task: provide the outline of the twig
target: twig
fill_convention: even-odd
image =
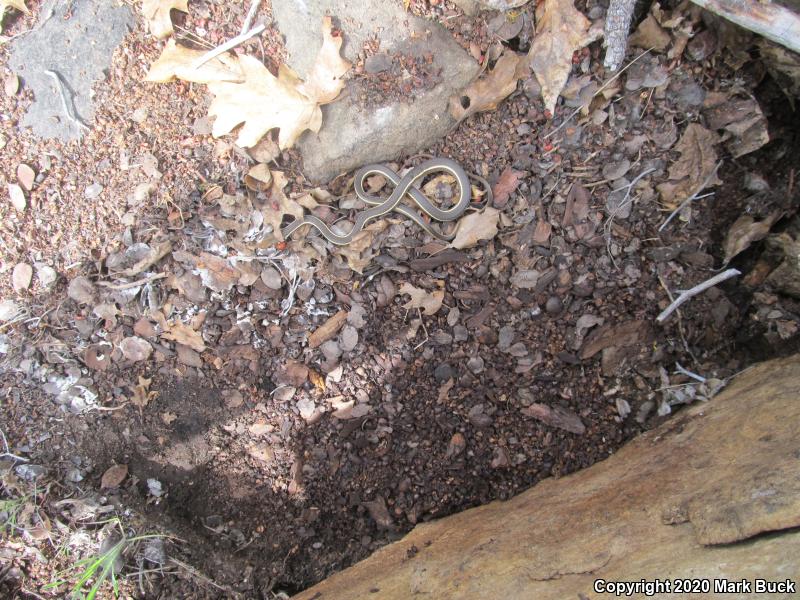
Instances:
[[[136,287],[167,277],[167,273],[161,272],[136,281],[120,284],[115,284],[108,282],[97,282],[98,285],[113,290],[124,290]]]
[[[658,231],[661,232],[677,214],[681,212],[684,207],[694,200],[699,198],[698,194],[703,190],[716,175],[717,172],[723,161],[719,161],[711,172],[693,194],[684,200],[669,216],[659,228]]]
[[[250,29],[252,22],[259,7],[261,0],[254,0],[250,7],[245,19],[242,27],[240,31],[240,35],[242,35]]]
[[[63,110],[68,118],[80,128],[86,131],[90,131],[90,127],[83,122],[75,113],[74,101],[72,102],[72,106],[69,105],[63,83],[58,73],[52,70],[45,70],[44,73],[51,77],[54,81],[61,98]]]
[[[24,462],[29,462],[29,459],[11,453],[8,445],[7,438],[1,428],[0,431],[0,437],[2,438],[2,442],[4,451],[0,456],[1,457],[6,458],[6,457],[10,458]]]
[[[667,308],[658,315],[656,322],[661,323],[665,321],[669,316],[673,312],[680,306],[691,298],[716,285],[728,279],[741,274],[739,270],[733,268],[722,272],[711,278],[689,289],[682,292]]]
[[[707,380],[706,378],[699,375],[690,371],[683,367],[680,363],[676,362],[675,364],[677,372],[687,376],[696,380],[701,383],[705,383]]]
[[[265,30],[265,24],[259,24],[246,33],[239,35],[224,43],[200,57],[191,65],[191,69],[197,69],[210,60],[237,46],[247,40]]]
[[[421,347],[429,341],[429,337],[427,329],[425,326],[421,311],[419,308],[417,308],[419,320],[425,334],[425,339],[416,346],[414,348],[415,351]]]
[[[644,56],[650,53],[652,49],[648,49],[641,53],[607,81],[585,102],[566,117],[558,127],[543,137],[543,139],[547,139],[554,135],[564,127],[576,115],[590,104],[592,100],[614,81],[623,73]]]
[[[208,577],[190,565],[171,556],[168,560],[178,567],[184,570],[189,574],[199,580],[218,589],[227,593],[234,593],[236,598],[240,596],[226,586],[218,584]]]
[[[634,198],[629,197],[633,188],[642,178],[655,170],[654,168],[648,168],[643,171],[633,179],[630,183],[611,191],[609,195],[626,189],[626,193],[620,202],[616,206],[613,211],[609,211],[609,214],[603,226],[606,243],[607,251],[611,260],[615,267],[617,266],[610,248],[611,242],[611,231],[614,218],[629,204],[633,202]]]

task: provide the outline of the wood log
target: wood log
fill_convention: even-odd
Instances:
[[[692,0],[692,2],[710,11],[793,51],[800,53],[800,16],[791,10],[778,4],[756,0]]]
[[[407,537],[376,552],[371,557],[295,596],[296,600],[432,599],[521,598],[549,599],[619,597],[594,591],[595,580],[632,581],[672,578],[710,578],[710,593],[699,594],[704,598],[731,597],[714,592],[714,580],[797,579],[800,575],[800,436],[796,435],[800,417],[800,356],[761,364],[740,375],[717,398],[688,407],[656,429],[643,434],[601,463],[559,479],[548,479],[507,502],[496,502],[416,527]],[[687,594],[655,593],[652,598],[673,599]],[[795,594],[777,594],[769,597],[790,598]]]

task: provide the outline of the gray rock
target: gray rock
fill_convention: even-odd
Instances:
[[[323,14],[335,15],[344,35],[343,55],[353,63],[368,39],[376,34],[381,41],[381,50],[421,55],[430,53],[434,58],[434,68],[439,69],[441,82],[432,89],[421,92],[412,103],[397,102],[375,109],[362,109],[354,99],[359,97],[355,82],[351,82],[352,89],[344,91],[340,100],[322,107],[323,123],[320,133],[307,132],[299,139],[298,147],[303,156],[305,174],[312,182],[322,183],[341,173],[365,164],[392,159],[402,154],[409,154],[431,145],[446,133],[455,122],[447,111],[449,97],[461,91],[478,74],[479,66],[452,38],[446,30],[434,23],[415,17],[403,11],[401,3],[366,0],[272,0],[272,11],[276,24],[285,37],[289,65],[302,77],[307,74],[322,43],[321,28]]]
[[[130,6],[104,0],[85,0],[73,3],[45,0],[39,14],[40,28],[14,40],[9,65],[33,92],[35,98],[21,122],[22,127],[31,127],[35,135],[45,138],[77,139],[82,136],[83,130],[65,114],[61,95],[52,77],[45,73],[52,70],[59,77],[68,104],[76,117],[88,125],[93,115],[94,108],[89,94],[93,83],[100,79],[110,64],[113,50],[118,46],[135,22]]]
[[[437,381],[442,382],[446,381],[451,378],[455,376],[455,372],[453,368],[447,363],[441,363],[435,368],[434,372],[434,376]]]

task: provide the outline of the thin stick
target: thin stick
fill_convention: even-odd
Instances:
[[[194,62],[190,67],[194,69],[197,69],[210,60],[237,46],[247,40],[265,30],[265,24],[261,24],[254,27],[249,31],[245,33],[235,37],[203,55]]]
[[[665,321],[675,310],[691,298],[716,285],[728,279],[741,274],[739,270],[731,268],[689,289],[682,292],[668,307],[657,316],[656,322],[661,323]]]
[[[120,284],[115,284],[107,282],[96,282],[101,286],[105,287],[112,290],[124,290],[136,287],[167,277],[167,273],[161,272],[136,281]]]
[[[547,139],[559,131],[576,115],[590,104],[592,100],[629,68],[640,59],[647,54],[651,52],[652,48],[647,50],[646,50],[640,54],[613,76],[596,91],[589,100],[577,108],[569,115],[563,121],[558,127],[546,135],[545,135],[543,139]]]
[[[72,102],[73,106],[69,105],[63,83],[58,73],[52,70],[45,70],[44,73],[51,77],[54,81],[61,98],[63,110],[68,118],[80,128],[86,131],[90,131],[90,127],[83,122],[75,113],[74,108],[74,101]]]
[[[250,28],[253,20],[258,9],[260,5],[261,0],[254,0],[250,7],[245,19],[242,27],[240,31],[240,35],[245,34]]]
[[[698,198],[698,194],[703,190],[716,175],[717,171],[723,162],[719,161],[711,172],[693,194],[684,200],[669,216],[659,228],[658,231],[661,232],[677,214],[681,212],[684,207],[694,200]]]

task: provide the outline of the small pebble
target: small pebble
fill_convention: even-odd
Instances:
[[[561,312],[563,307],[563,304],[561,300],[558,296],[551,296],[547,301],[545,307],[546,312],[553,315],[557,314]]]

